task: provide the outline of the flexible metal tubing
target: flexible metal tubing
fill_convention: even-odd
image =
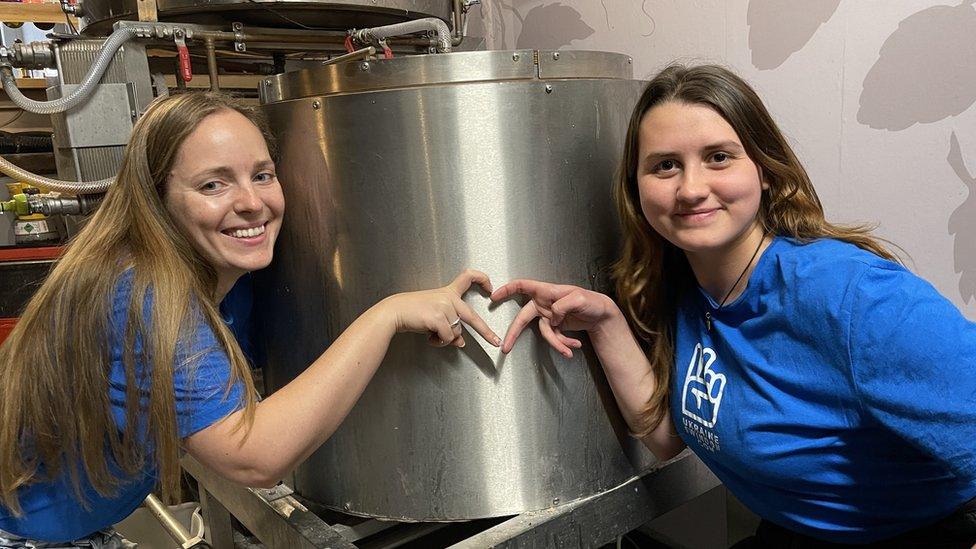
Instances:
[[[121,28],[114,31],[104,43],[99,54],[82,83],[71,93],[64,97],[49,101],[38,101],[30,99],[23,95],[17,87],[11,67],[7,66],[0,67],[0,76],[4,90],[15,104],[22,109],[29,112],[48,115],[63,112],[76,106],[86,99],[98,84],[119,48],[126,42],[136,36],[136,30],[131,28]]]
[[[81,103],[92,93],[120,47],[136,35],[136,30],[129,28],[119,28],[106,41],[86,77],[75,91],[64,97],[49,101],[37,101],[25,97],[17,87],[11,66],[0,67],[0,80],[6,93],[17,106],[26,111],[41,114],[54,114],[66,111]],[[75,182],[53,179],[35,174],[19,167],[0,156],[0,172],[19,180],[27,182],[44,190],[76,194],[95,194],[105,192],[115,178],[110,178],[89,182]]]

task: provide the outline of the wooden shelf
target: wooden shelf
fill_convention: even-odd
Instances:
[[[47,80],[43,78],[16,78],[16,84],[19,89],[45,89],[48,87]]]
[[[66,22],[66,17],[59,4],[55,3],[31,3],[9,2],[0,2],[0,21],[12,23],[21,22],[46,23],[53,23],[62,24]],[[70,16],[71,23],[78,27],[78,21],[74,16]]]

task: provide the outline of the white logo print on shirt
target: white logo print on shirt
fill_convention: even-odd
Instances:
[[[682,414],[708,428],[713,428],[716,423],[727,377],[710,369],[716,357],[715,352],[699,343],[696,347],[688,367],[682,393]]]

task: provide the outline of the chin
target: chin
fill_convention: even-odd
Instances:
[[[707,252],[722,248],[725,243],[719,239],[703,235],[696,235],[689,237],[678,237],[667,239],[674,245],[685,252],[694,253]]]

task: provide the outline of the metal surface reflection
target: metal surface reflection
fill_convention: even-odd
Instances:
[[[642,85],[625,75],[606,79],[607,63],[600,63],[600,78],[587,78],[584,65],[560,67],[575,78],[540,80],[534,70],[518,78],[435,84],[284,100],[264,106],[281,145],[279,172],[289,205],[274,264],[264,277],[259,300],[266,351],[266,378],[271,388],[283,386],[316,357],[357,315],[390,293],[444,285],[466,266],[486,271],[496,284],[518,277],[540,278],[607,290],[607,269],[617,252],[617,225],[609,193],[628,117]],[[465,349],[431,349],[423,337],[397,336],[381,369],[339,431],[297,471],[295,488],[306,497],[347,512],[406,520],[455,520],[511,514],[553,506],[617,486],[653,460],[628,437],[594,354],[588,349],[569,362],[548,348],[536,332],[526,332],[510,355],[504,356],[469,332]],[[464,298],[501,335],[519,308],[515,302],[489,308],[487,297],[474,289]],[[500,71],[490,63],[512,62],[513,53],[484,52],[485,72]],[[472,67],[471,53],[432,57],[440,67],[454,56]],[[314,73],[279,76],[314,81]],[[604,57],[623,68],[626,56]],[[278,82],[275,89],[309,89],[308,85],[285,87]]]

